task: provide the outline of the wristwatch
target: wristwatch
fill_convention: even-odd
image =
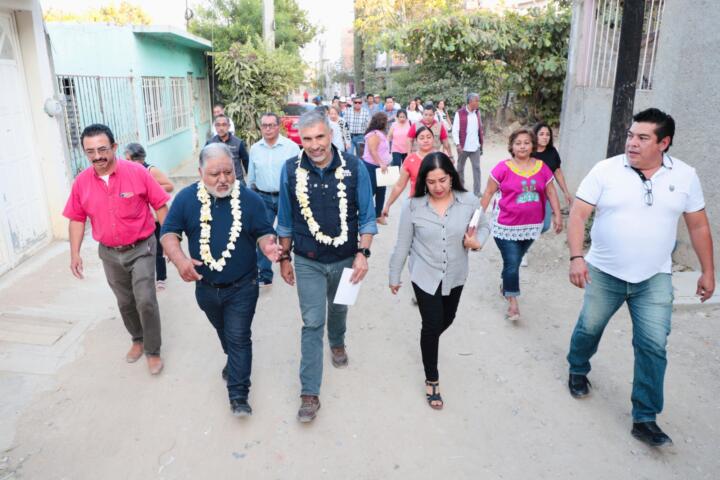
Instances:
[[[369,258],[371,255],[371,250],[368,248],[358,248],[357,253],[361,253],[367,258]]]

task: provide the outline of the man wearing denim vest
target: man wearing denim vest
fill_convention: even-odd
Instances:
[[[323,365],[323,335],[326,319],[333,366],[340,369],[348,364],[345,341],[347,306],[332,303],[344,268],[353,268],[351,282],[358,283],[364,278],[368,270],[368,261],[373,235],[377,233],[370,179],[366,170],[355,156],[339,153],[332,145],[331,129],[326,116],[320,111],[311,111],[301,117],[298,124],[303,150],[299,156],[288,160],[281,175],[277,231],[284,254],[280,257],[282,278],[292,286],[296,281],[303,323],[301,341],[301,405],[297,417],[303,423],[313,421],[320,407],[319,397]],[[289,252],[293,248],[295,264],[294,270]]]

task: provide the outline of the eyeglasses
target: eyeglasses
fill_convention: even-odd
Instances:
[[[85,150],[85,154],[89,157],[93,157],[95,154],[104,155],[112,150],[111,149],[110,147],[101,147],[95,150],[91,149]]]
[[[360,101],[357,101],[352,103],[356,104],[362,104],[362,102]]]
[[[644,178],[646,179],[642,179],[644,188],[645,189],[644,200],[647,206],[652,206],[654,201],[652,189],[652,182],[650,179]]]
[[[652,206],[654,201],[652,189],[652,181],[646,177],[640,169],[634,167],[630,167],[639,175],[645,191],[644,197],[644,201],[647,206]]]
[[[279,125],[275,123],[271,124],[267,124],[263,123],[262,125],[261,123],[261,128],[266,129],[274,128],[278,126]]]

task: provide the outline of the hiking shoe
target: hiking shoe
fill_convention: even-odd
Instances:
[[[302,423],[308,423],[315,419],[317,412],[320,408],[320,402],[318,396],[310,395],[301,395],[301,406],[298,412],[298,420]]]
[[[347,367],[348,363],[348,358],[346,350],[344,346],[339,347],[331,347],[331,357],[332,365],[336,368],[342,368]]]

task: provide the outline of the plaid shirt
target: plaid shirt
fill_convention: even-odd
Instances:
[[[345,111],[344,119],[347,124],[347,127],[351,135],[364,134],[369,122],[370,117],[367,109],[363,107],[358,113],[353,109],[349,109]]]

